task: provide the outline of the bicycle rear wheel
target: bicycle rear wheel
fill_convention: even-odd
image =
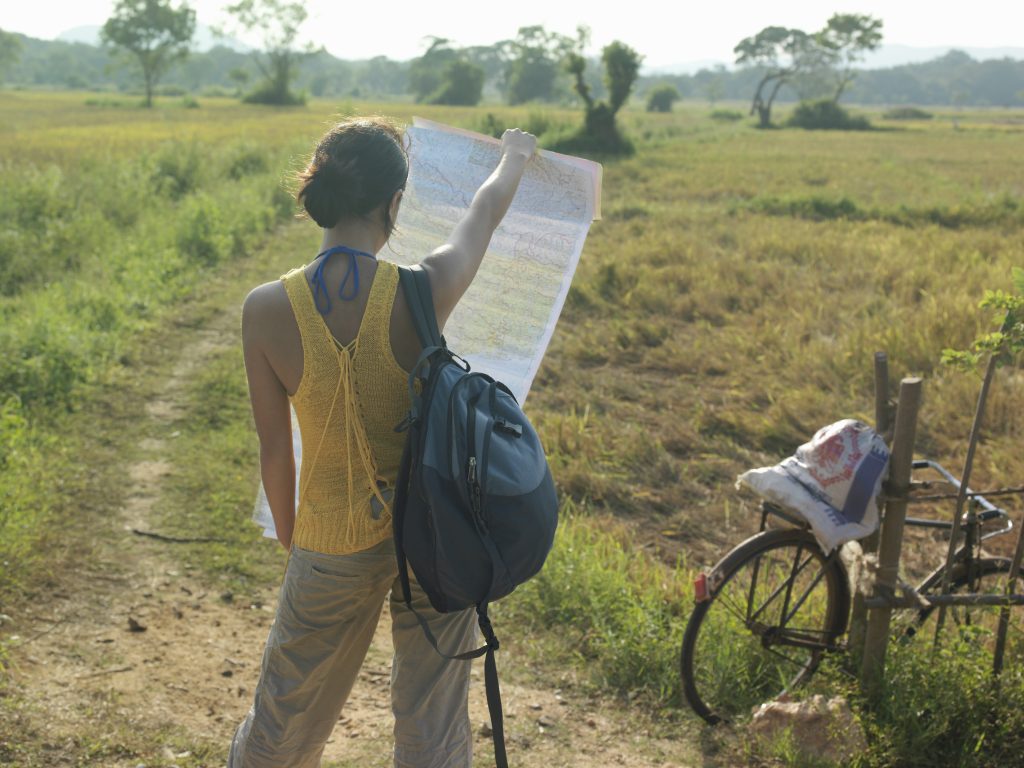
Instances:
[[[730,551],[707,576],[707,597],[697,602],[686,627],[681,650],[681,670],[684,694],[693,711],[711,724],[748,715],[753,707],[806,682],[813,674],[825,652],[837,649],[838,640],[845,631],[851,603],[846,574],[837,556],[826,556],[808,530],[782,529],[759,533]]]

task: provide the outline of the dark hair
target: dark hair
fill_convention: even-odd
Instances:
[[[320,140],[306,169],[298,174],[300,186],[297,197],[310,217],[322,228],[331,228],[350,215],[365,216],[384,204],[384,225],[388,237],[394,229],[388,206],[396,191],[405,187],[408,174],[408,158],[399,129],[385,118],[375,117],[345,120],[332,127]]]

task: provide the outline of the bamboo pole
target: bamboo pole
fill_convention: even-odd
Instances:
[[[979,439],[988,395],[997,365],[997,355],[993,354],[989,358],[978,399],[969,439],[965,462],[957,497],[957,501],[941,585],[940,593],[944,595],[949,593],[952,573],[952,567],[959,539],[960,530],[972,473],[974,457]],[[943,627],[946,613],[945,606],[941,606],[938,612],[933,643],[937,648],[941,631]]]
[[[1000,611],[996,642],[993,661],[993,674],[998,678],[1001,674],[1003,666],[1007,634],[1009,626],[1010,612],[1010,606],[1004,606]],[[1018,538],[1006,586],[1005,595],[1010,596],[1014,594],[1024,555],[1024,527],[1018,533]]]
[[[875,431],[884,438],[890,427],[889,378],[887,354],[881,351],[874,354]],[[867,618],[867,609],[864,603],[865,596],[857,584],[855,588],[851,613],[849,640],[849,649],[854,665],[860,664],[863,655]],[[876,531],[859,542],[864,555],[874,554],[877,550],[880,533]]]
[[[921,378],[904,378],[900,386],[888,480],[886,484],[886,496],[885,513],[880,535],[879,565],[874,592],[875,596],[889,597],[893,594],[898,572],[913,459],[913,453],[922,385]],[[883,677],[891,613],[891,607],[885,606],[871,611],[867,622],[861,671],[861,688],[871,699],[880,689]]]

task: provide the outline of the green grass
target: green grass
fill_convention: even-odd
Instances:
[[[199,370],[188,385],[187,416],[174,426],[178,436],[174,439],[169,458],[177,470],[162,499],[156,515],[162,532],[184,538],[211,539],[215,541],[181,544],[179,551],[183,560],[199,567],[223,590],[242,595],[260,591],[261,586],[279,581],[284,572],[284,551],[275,543],[258,537],[259,531],[250,519],[254,503],[254,483],[258,481],[258,451],[251,419],[241,351],[240,346],[215,356]]]

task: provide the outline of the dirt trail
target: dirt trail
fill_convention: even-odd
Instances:
[[[178,561],[173,543],[138,535],[131,530],[149,531],[164,481],[176,471],[166,456],[175,420],[185,415],[185,382],[214,354],[236,343],[237,311],[215,315],[183,350],[158,395],[146,405],[147,436],[139,444],[139,459],[125,471],[130,485],[124,505],[107,513],[119,516],[118,534],[102,548],[109,562],[64,581],[51,600],[17,619],[11,677],[27,704],[20,712],[27,728],[46,735],[38,765],[162,766],[222,765],[231,733],[250,705],[262,649],[276,606],[276,585],[268,584],[255,600],[238,601],[233,595],[210,592],[201,574]],[[518,766],[690,766],[706,762],[687,738],[659,739],[649,735],[649,721],[617,704],[575,695],[570,675],[548,685],[520,681],[540,678],[523,668],[524,655],[513,650],[499,655],[511,759]],[[389,766],[391,716],[388,693],[391,649],[386,608],[358,683],[325,752],[325,765]],[[483,726],[488,721],[480,666],[474,668],[471,710],[479,765],[487,765],[490,739]],[[120,732],[167,734],[123,755],[97,749],[95,758],[81,759],[91,743],[107,743]]]

